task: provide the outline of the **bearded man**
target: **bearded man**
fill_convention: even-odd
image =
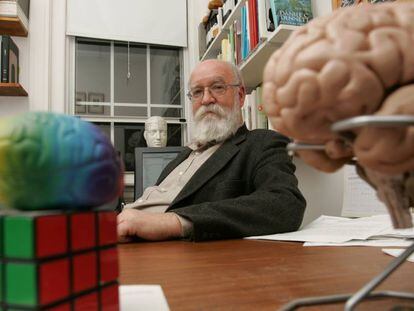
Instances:
[[[285,149],[289,139],[271,130],[257,130],[249,131],[243,123],[241,111],[246,93],[239,70],[230,63],[217,60],[208,60],[197,64],[190,77],[188,95],[191,101],[194,124],[192,143],[168,165],[161,174],[155,186],[147,188],[140,199],[126,206],[118,216],[118,234],[120,241],[128,241],[135,237],[146,240],[164,240],[182,238],[195,241],[236,238],[255,235],[263,235],[297,230],[301,224],[306,203],[297,186],[297,180],[294,175],[295,167]]]

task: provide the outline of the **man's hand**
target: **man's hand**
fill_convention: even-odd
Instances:
[[[182,229],[181,224],[177,216],[173,213],[151,213],[133,209],[124,209],[117,217],[117,224],[118,238],[120,242],[125,242],[129,241],[134,237],[138,237],[147,240],[155,241],[173,239],[181,236]]]

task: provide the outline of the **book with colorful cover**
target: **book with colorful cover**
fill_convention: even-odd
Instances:
[[[290,25],[302,25],[307,23],[313,18],[311,0],[270,0],[273,18],[276,27],[281,24]]]

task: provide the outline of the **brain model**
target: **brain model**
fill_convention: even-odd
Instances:
[[[264,77],[264,92],[265,108],[273,125],[279,130],[292,137],[305,142],[326,144],[326,151],[305,152],[305,162],[309,153],[309,162],[323,170],[332,171],[339,167],[349,159],[351,153],[337,141],[337,137],[330,129],[333,122],[358,115],[375,114],[399,113],[398,109],[382,107],[385,100],[396,88],[414,81],[414,54],[412,50],[414,43],[414,3],[399,3],[401,4],[363,5],[336,10],[332,15],[314,20],[291,35],[288,41],[272,55],[265,70]],[[356,153],[368,148],[365,138],[356,142]],[[412,161],[413,149],[393,162]],[[385,136],[382,144],[392,144]],[[406,133],[404,140],[413,134]]]
[[[356,156],[363,177],[375,187],[379,196],[389,207],[399,205],[394,201],[400,201],[404,197],[403,207],[413,206],[414,198],[414,181],[411,173],[414,169],[414,127],[361,127],[350,130],[351,142],[331,130],[332,124],[343,119],[363,115],[389,116],[394,115],[414,115],[414,3],[392,3],[376,5],[365,4],[341,9],[328,16],[316,19],[294,32],[283,46],[272,55],[267,64],[264,74],[264,106],[272,124],[276,129],[301,142],[324,145],[324,150],[306,150],[298,151],[298,155],[307,163],[323,171],[334,171]],[[407,208],[403,219],[398,226],[402,227],[411,225]],[[391,182],[390,178],[400,174],[404,174]],[[407,179],[411,178],[410,186],[407,186]]]
[[[32,112],[16,116],[0,119],[0,205],[26,210],[47,209],[78,209],[94,207],[108,202],[119,196],[123,188],[123,171],[122,166],[110,141],[96,126],[71,116],[39,112]]]

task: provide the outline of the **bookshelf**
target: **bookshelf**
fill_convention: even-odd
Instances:
[[[28,33],[27,29],[24,25],[21,19],[17,17],[8,17],[0,16],[0,33],[3,35],[19,36],[23,37],[27,37]]]
[[[29,23],[28,21],[29,1],[21,1],[18,0],[14,1],[0,1],[0,35],[16,36],[21,37],[28,37],[28,27]],[[27,92],[20,83],[0,83],[0,96],[28,96]],[[11,51],[13,48],[6,48],[7,51]],[[2,44],[2,54],[3,52],[3,42]],[[3,73],[3,67],[2,69],[2,75]],[[4,57],[9,57],[7,56],[1,56]]]
[[[257,87],[262,81],[263,71],[266,64],[269,58],[273,53],[276,50],[285,42],[291,33],[300,26],[284,25],[279,25],[276,29],[267,40],[259,44],[250,54],[239,66],[241,72],[248,92]]]
[[[236,20],[240,19],[241,17],[241,9],[245,2],[245,0],[243,0],[238,2],[233,11],[226,20],[217,36],[216,36],[207,48],[203,55],[201,56],[200,61],[213,58],[216,58],[217,56],[220,52],[221,46],[221,42],[227,35],[231,24]],[[206,38],[200,38],[204,40]]]
[[[274,51],[280,47],[287,39],[291,33],[300,26],[284,25],[280,25],[268,36],[270,37],[261,40],[254,50],[250,51],[249,55],[238,65],[241,71],[248,93],[249,93],[259,85],[262,81],[262,73],[267,61]],[[210,44],[200,58],[201,61],[217,57],[221,50],[221,41],[227,37],[230,27],[235,20],[241,20],[241,11],[247,0],[239,0],[217,35]],[[206,39],[204,37],[199,37],[200,45],[202,45],[201,41]]]
[[[21,84],[17,83],[0,83],[0,96],[28,96],[28,94]]]

